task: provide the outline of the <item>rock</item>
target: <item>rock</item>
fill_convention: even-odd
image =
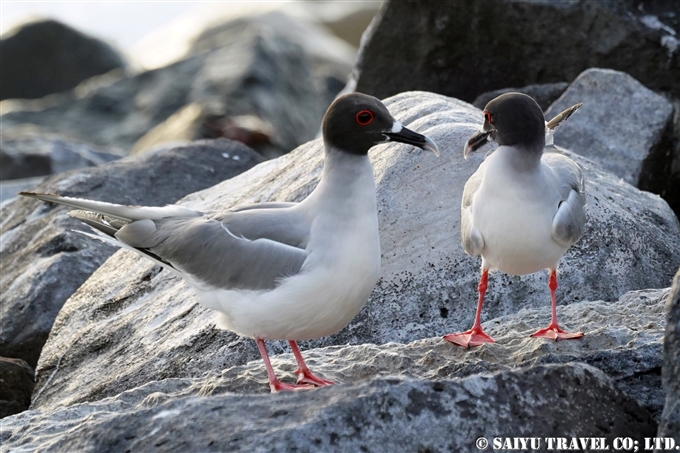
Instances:
[[[46,177],[38,177],[26,178],[10,180],[0,180],[0,202],[4,202],[17,196],[18,192],[28,190],[33,188],[40,184]]]
[[[658,419],[665,404],[661,376],[666,290],[630,291],[616,303],[600,301],[576,303],[559,309],[560,319],[565,326],[583,330],[587,334],[582,341],[557,343],[530,338],[530,334],[549,320],[549,314],[540,309],[523,309],[518,313],[485,321],[484,326],[497,341],[494,345],[470,350],[454,347],[439,337],[417,340],[405,345],[393,343],[333,346],[321,349],[304,349],[303,354],[315,373],[339,383],[359,383],[375,375],[385,376],[402,375],[413,378],[433,380],[463,377],[482,372],[493,372],[540,364],[582,362],[599,368],[616,381],[621,388]],[[92,315],[79,317],[70,313],[65,321],[61,315],[43,352],[37,375],[40,394],[33,399],[33,408],[46,411],[83,402],[99,400],[142,386],[159,378],[181,378],[212,374],[211,386],[224,392],[247,393],[265,393],[269,391],[263,364],[252,341],[229,336],[216,329],[210,312],[200,314],[193,319],[171,301],[171,314],[148,313],[150,308],[141,300],[124,307],[126,313],[107,318],[100,313],[114,304],[94,306]],[[278,375],[289,382],[294,382],[295,363],[291,353],[273,356],[272,363]],[[148,327],[144,327],[138,338],[126,338],[136,328],[153,323],[164,326],[168,335],[162,340]],[[277,342],[269,342],[270,350],[283,351],[285,346]],[[101,340],[103,331],[107,333],[105,342]],[[316,342],[305,342],[305,346],[314,346]],[[101,368],[106,366],[107,372],[102,376]],[[184,322],[180,328],[178,317]],[[118,297],[127,298],[127,292]],[[135,326],[133,319],[141,320]]]
[[[354,47],[358,49],[363,34],[382,5],[382,2],[335,2],[330,8],[328,4],[324,4],[316,11],[319,22],[332,31],[334,35],[344,40]],[[312,4],[307,4],[305,8],[315,7]]]
[[[55,130],[64,131],[100,146],[140,150],[140,139],[153,128],[168,120],[162,127],[164,131],[177,127],[190,131],[196,117],[185,118],[179,111],[197,103],[210,115],[210,120],[200,125],[210,130],[208,134],[191,138],[239,137],[228,126],[243,116],[255,116],[262,124],[271,125],[270,145],[265,143],[264,150],[268,152],[272,148],[280,155],[313,138],[318,131],[323,113],[342,86],[351,68],[350,62],[343,66],[335,61],[341,57],[331,51],[324,56],[310,54],[284,29],[285,23],[277,27],[269,26],[269,22],[247,21],[234,21],[220,28],[206,31],[194,44],[190,54],[184,59],[166,67],[119,79],[111,77],[59,99],[57,103],[15,103],[1,116],[3,127],[27,123]],[[346,71],[339,75],[338,67],[344,67]],[[145,142],[158,143],[157,138]],[[334,82],[333,77],[342,77]]]
[[[403,91],[420,90],[436,92],[471,102],[482,93],[502,88],[570,81],[589,67],[609,68],[626,72],[652,90],[669,92],[680,98],[680,44],[676,30],[665,25],[661,19],[680,15],[680,5],[676,2],[656,2],[660,10],[669,13],[657,16],[638,10],[639,2],[594,2],[586,0],[559,2],[509,0],[489,2],[456,2],[388,0],[368,29],[365,43],[360,50],[352,84],[359,91],[383,98]]]
[[[35,99],[49,94],[72,89],[85,79],[117,69],[124,68],[126,64],[122,56],[110,46],[102,41],[86,35],[64,24],[54,20],[38,20],[21,26],[5,34],[0,42],[0,57],[3,63],[3,75],[0,81],[0,100],[15,98]]]
[[[208,108],[198,103],[192,103],[182,108],[165,121],[152,129],[138,140],[129,151],[131,155],[142,153],[173,143],[183,143],[207,137],[212,138],[222,137],[240,142],[250,147],[266,158],[275,158],[281,154],[281,148],[274,143],[274,138],[277,134],[272,125],[265,122],[255,115],[242,115],[229,118],[217,113],[211,113]]]
[[[118,451],[143,451],[161,449],[168,451],[374,451],[470,451],[478,438],[530,436],[540,438],[543,443],[535,451],[555,450],[546,437],[604,437],[610,446],[617,436],[654,436],[655,425],[649,414],[632,399],[619,390],[613,381],[594,367],[574,363],[562,365],[543,365],[517,370],[475,375],[460,379],[431,381],[394,377],[372,379],[358,384],[337,386],[313,391],[270,395],[238,395],[227,393],[205,380],[167,380],[150,384],[110,399],[47,411],[29,411],[5,420],[0,439],[9,450],[52,448],[61,451],[100,451],[113,448]]]
[[[542,110],[546,111],[551,104],[559,98],[569,85],[567,82],[554,83],[534,85],[530,85],[522,88],[505,88],[481,94],[472,103],[474,106],[483,110],[487,103],[496,97],[508,92],[520,92],[529,95],[537,101]]]
[[[668,100],[648,89],[627,74],[613,70],[592,68],[581,73],[564,93],[546,112],[546,120],[550,119],[565,109],[580,102],[584,103],[579,111],[561,126],[555,134],[555,144],[567,144],[571,151],[593,160],[609,171],[641,189],[659,193],[666,184],[671,162],[673,106]],[[612,133],[603,133],[608,128]]]
[[[675,99],[673,103],[674,105],[674,118],[672,160],[666,187],[662,192],[662,196],[669,204],[680,219],[680,131],[680,99]]]
[[[88,144],[62,136],[29,128],[18,128],[3,131],[3,139],[0,145],[0,180],[19,179],[59,173],[76,168],[99,165],[123,157],[123,152],[115,150],[110,151],[96,148]]]
[[[23,360],[0,357],[0,419],[24,411],[29,407],[34,386],[34,370],[26,364]]]
[[[3,268],[0,290],[2,301],[0,305],[0,356],[21,358],[34,366],[57,314],[68,297],[114,252],[115,248],[71,231],[76,230],[90,231],[82,223],[67,216],[68,208],[52,206],[21,197],[0,205],[2,246],[0,252]],[[57,193],[68,196],[85,197],[126,204],[163,205],[174,201],[186,194],[207,187],[244,171],[262,160],[255,152],[238,143],[220,140],[196,142],[186,146],[114,162],[96,167],[74,170],[51,177],[37,187],[36,191]]]
[[[680,269],[675,277],[668,299],[667,306],[668,311],[664,342],[663,371],[663,386],[666,393],[665,404],[658,431],[658,437],[672,437],[680,446]]]
[[[442,157],[438,159],[400,144],[379,145],[370,152],[376,178],[382,253],[382,276],[366,307],[344,330],[333,336],[306,343],[303,350],[331,345],[406,342],[470,328],[474,314],[480,259],[466,256],[460,245],[459,208],[463,185],[484,157],[481,152],[464,161],[462,150],[465,140],[480,127],[481,112],[468,104],[431,93],[404,93],[385,101],[393,115],[407,127],[431,136],[441,147]],[[128,251],[117,252],[63,305],[38,365],[39,388],[54,372],[54,377],[35,404],[35,408],[102,399],[157,379],[199,376],[210,370],[236,366],[259,358],[254,342],[215,328],[215,313],[198,305],[192,290],[181,280],[155,267],[151,262]],[[584,237],[562,260],[558,296],[560,306],[591,300],[613,302],[630,290],[668,286],[674,269],[680,266],[680,228],[668,205],[657,196],[636,189],[586,159],[570,154],[583,165],[588,179],[588,224]],[[317,139],[280,158],[262,164],[222,184],[187,197],[180,203],[202,210],[222,208],[248,202],[301,200],[315,188],[322,164],[321,142]],[[529,328],[536,329],[549,321],[550,301],[546,275],[537,274],[519,278],[493,274],[482,320],[517,314],[521,309],[534,309],[542,315]],[[659,371],[661,351],[659,330],[656,346],[649,349],[656,359],[644,359],[660,393]],[[284,342],[269,342],[271,353],[284,352]],[[622,344],[632,364],[641,357],[625,348],[631,337]],[[659,398],[649,393],[650,407],[660,406]],[[581,348],[582,342],[564,342],[566,348]],[[629,365],[632,376],[621,370],[616,379],[636,376]],[[545,342],[526,339],[539,350]],[[606,316],[601,316],[593,329],[600,328]],[[587,329],[579,320],[572,327]],[[608,348],[614,339],[600,342]],[[260,381],[261,391],[268,390]]]

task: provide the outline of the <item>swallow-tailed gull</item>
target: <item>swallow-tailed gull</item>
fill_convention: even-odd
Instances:
[[[255,339],[265,365],[271,390],[277,391],[333,384],[310,373],[295,342],[334,334],[346,326],[365,304],[379,276],[380,254],[374,175],[367,153],[376,144],[393,141],[405,143],[429,150],[438,156],[438,148],[431,139],[404,127],[392,117],[383,103],[373,97],[353,92],[335,100],[324,116],[322,127],[325,155],[322,177],[314,191],[303,202],[270,202],[243,206],[216,212],[199,212],[184,206],[172,205],[164,207],[133,207],[46,194],[26,193],[22,195],[77,208],[69,214],[96,229],[108,242],[137,252],[183,277],[194,289],[201,304],[221,313],[223,326],[239,335]],[[296,385],[282,383],[275,375],[263,340],[287,340],[298,364]]]
[[[567,109],[546,125],[542,110],[531,97],[518,93],[506,93],[490,101],[483,111],[485,120],[482,128],[465,143],[464,156],[478,149],[489,140],[495,140],[499,146],[481,165],[466,183],[461,204],[461,233],[464,250],[471,256],[482,255],[482,261],[478,304],[473,328],[466,332],[446,335],[445,339],[457,345],[468,347],[495,342],[482,329],[480,320],[489,271],[496,269],[511,275],[525,275],[545,269],[549,270],[549,284],[552,306],[552,317],[549,326],[536,332],[532,336],[557,340],[581,338],[583,333],[567,333],[558,326],[556,311],[557,267],[559,261],[569,247],[576,243],[582,235],[586,219],[584,178],[580,167],[570,159],[556,152],[544,152],[547,142],[552,145],[552,132],[581,105]]]

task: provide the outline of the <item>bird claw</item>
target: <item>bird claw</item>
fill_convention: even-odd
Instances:
[[[490,336],[483,332],[481,328],[475,328],[462,333],[450,334],[443,336],[444,340],[448,341],[456,345],[464,347],[469,349],[471,347],[480,346],[486,343],[491,344],[495,342]]]
[[[314,375],[308,370],[301,370],[299,369],[294,372],[298,375],[297,384],[309,384],[316,387],[322,387],[332,385],[334,384],[334,382],[320,378]]]
[[[563,330],[556,324],[551,324],[547,327],[539,330],[530,336],[536,338],[544,338],[556,341],[562,340],[577,339],[581,338],[585,335],[581,332],[570,333]]]

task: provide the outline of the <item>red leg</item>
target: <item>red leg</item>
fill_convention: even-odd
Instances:
[[[311,373],[311,372],[305,363],[298,347],[295,341],[289,340],[288,342],[291,348],[299,368],[295,372],[298,376],[297,384],[309,384],[320,387],[331,385],[335,384],[331,381],[320,378]]]
[[[539,330],[530,336],[534,337],[551,339],[556,341],[568,339],[576,339],[581,338],[585,335],[581,332],[569,333],[559,328],[557,320],[556,309],[556,298],[555,294],[558,284],[556,274],[556,270],[551,270],[549,280],[549,286],[551,293],[552,313],[551,318],[551,322],[548,327]]]
[[[481,325],[481,312],[485,294],[488,284],[488,269],[483,269],[478,287],[479,296],[476,314],[474,324],[470,330],[462,333],[450,334],[443,337],[446,340],[456,345],[468,348],[481,345],[485,343],[494,343],[494,340],[483,331]]]
[[[260,353],[264,362],[268,377],[271,390],[272,393],[283,391],[303,389],[309,389],[314,387],[307,385],[298,385],[286,384],[279,381],[274,372],[269,359],[264,340],[256,337],[256,342]]]

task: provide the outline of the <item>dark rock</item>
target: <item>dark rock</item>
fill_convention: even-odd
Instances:
[[[673,134],[672,158],[666,187],[661,192],[662,196],[669,204],[680,219],[680,99],[675,99],[673,103],[674,107]]]
[[[210,120],[200,127],[210,132],[198,138],[239,137],[219,122],[234,122],[233,117],[252,116],[271,126],[272,132],[266,147],[275,148],[278,156],[316,136],[324,112],[341,86],[327,81],[336,73],[331,69],[339,67],[332,52],[324,57],[311,55],[282,29],[254,21],[238,20],[207,32],[199,38],[186,58],[169,66],[116,80],[112,77],[77,93],[72,93],[53,105],[45,102],[38,104],[14,103],[10,111],[1,116],[3,127],[26,123],[35,124],[48,129],[63,131],[99,146],[129,149],[151,129],[164,122],[190,104],[199,104],[210,116]],[[342,77],[343,82],[350,69],[347,63],[347,72]]]
[[[29,407],[34,386],[34,371],[24,360],[0,357],[0,419],[23,411]]]
[[[0,180],[17,179],[54,174],[80,167],[95,166],[123,157],[122,152],[111,152],[107,150],[98,149],[90,145],[55,134],[42,132],[31,128],[17,128],[3,131],[3,139],[0,145]]]
[[[0,255],[3,265],[3,277],[0,286],[2,301],[0,305],[0,356],[21,358],[34,366],[57,314],[68,297],[114,252],[115,248],[68,230],[89,230],[80,222],[67,216],[68,207],[56,207],[21,197],[0,205],[2,244]],[[36,191],[57,193],[61,195],[90,198],[125,204],[163,205],[174,201],[186,194],[210,186],[242,172],[262,161],[262,157],[241,144],[224,140],[196,142],[186,146],[109,163],[98,167],[74,170],[51,177],[37,187]]]
[[[668,314],[664,342],[663,373],[663,386],[666,393],[665,405],[659,426],[658,437],[672,437],[680,446],[680,269],[675,277],[667,303]]]
[[[671,165],[673,106],[666,98],[651,91],[627,74],[612,70],[591,68],[579,75],[559,99],[546,112],[547,121],[565,109],[580,102],[584,104],[555,134],[555,144],[563,144],[575,153],[593,160],[609,171],[641,189],[659,194],[666,185]],[[612,133],[603,133],[609,128]]]
[[[0,42],[0,58],[2,62],[2,78],[0,78],[0,100],[15,98],[35,99],[49,94],[71,89],[86,79],[119,68],[125,67],[125,63],[121,55],[106,43],[81,33],[60,22],[52,20],[42,20],[29,23],[7,33]]]
[[[567,82],[552,83],[539,85],[531,85],[520,88],[505,88],[481,94],[472,103],[474,106],[483,110],[487,103],[499,95],[509,92],[518,92],[526,94],[530,96],[536,100],[542,110],[546,111],[551,104],[559,98],[569,85]]]
[[[541,438],[542,443],[534,451],[556,450],[547,437],[604,437],[610,446],[620,436],[652,437],[657,427],[649,414],[632,399],[619,390],[614,382],[597,369],[581,364],[549,365],[441,381],[419,381],[397,377],[380,378],[352,385],[343,385],[312,391],[270,395],[237,395],[217,391],[207,382],[194,381],[192,390],[177,390],[177,379],[158,382],[106,400],[43,412],[29,411],[5,420],[0,440],[9,450],[19,450],[26,447],[85,452],[109,450],[124,451],[236,451],[301,452],[324,451],[368,452],[391,451],[426,452],[473,451],[477,438],[532,436]],[[56,433],[53,426],[62,428]]]
[[[664,13],[657,16],[638,11],[638,2],[625,2],[577,0],[556,2],[508,0],[483,2],[465,1],[442,2],[438,1],[388,0],[369,28],[367,38],[360,51],[354,74],[356,90],[383,98],[403,91],[416,90],[432,91],[471,102],[482,93],[502,88],[570,81],[589,67],[610,68],[626,72],[652,90],[669,92],[680,98],[680,46],[675,31],[660,21],[680,15],[680,2],[654,2]]]
[[[521,333],[508,338],[511,349],[461,350],[446,359],[449,371],[459,362],[474,370],[479,358],[499,350],[496,368],[557,355],[551,345],[561,349],[561,361],[582,360],[604,367],[646,406],[658,413],[662,403],[660,376],[662,323],[665,311],[655,295],[627,302],[618,300],[629,290],[667,286],[680,263],[680,226],[665,202],[656,195],[638,190],[585,159],[569,153],[584,167],[587,179],[589,222],[583,239],[568,251],[560,265],[559,314],[572,313],[564,327],[587,330],[584,342],[549,343],[528,338],[529,333],[547,325],[551,311],[546,274],[515,277],[492,274],[482,319],[517,316],[500,324]],[[347,327],[334,336],[304,343],[303,350],[331,345],[406,342],[467,329],[473,323],[480,260],[465,255],[460,244],[460,200],[464,183],[483,159],[483,153],[463,159],[463,143],[483,122],[481,112],[468,104],[431,93],[411,92],[384,101],[395,117],[407,127],[431,136],[441,147],[441,159],[396,143],[377,146],[370,154],[376,179],[382,254],[381,278],[366,307]],[[38,365],[39,387],[55,375],[34,404],[39,409],[109,397],[161,378],[197,377],[211,370],[239,366],[256,359],[257,368],[242,369],[231,377],[235,385],[229,391],[268,391],[254,342],[216,328],[216,313],[197,304],[193,289],[168,272],[159,272],[152,262],[124,250],[114,255],[70,297],[59,314]],[[301,200],[315,187],[323,164],[320,139],[221,184],[186,198],[180,203],[201,210],[219,209],[249,202]],[[360,380],[375,373],[376,359],[357,358],[369,364],[362,367],[354,359],[332,362]],[[417,362],[428,353],[420,349],[418,358],[393,356],[397,363]],[[285,342],[269,342],[270,351],[275,354],[286,351]],[[582,301],[603,301],[595,308]],[[256,370],[258,379],[244,379]],[[599,334],[604,327],[611,327],[604,336]],[[469,352],[475,360],[463,362]],[[641,313],[646,306],[653,314]]]

